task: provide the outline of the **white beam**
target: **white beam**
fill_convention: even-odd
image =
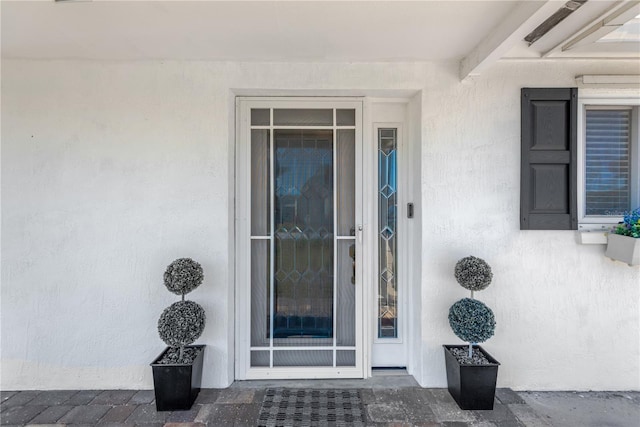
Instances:
[[[501,58],[508,50],[521,40],[541,23],[565,4],[567,0],[546,0],[544,1],[527,1],[519,3],[511,13],[460,62],[460,77],[462,81],[470,76],[477,75]]]

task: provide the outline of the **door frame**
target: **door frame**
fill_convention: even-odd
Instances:
[[[249,379],[291,378],[365,378],[370,375],[370,315],[371,287],[366,285],[372,283],[371,270],[367,265],[372,259],[371,231],[369,226],[373,200],[371,194],[364,187],[364,180],[371,166],[363,162],[365,139],[364,123],[369,123],[367,105],[363,97],[236,97],[235,224],[235,378],[240,380]],[[360,194],[356,191],[355,221],[357,230],[361,224],[363,229],[356,232],[356,245],[361,249],[356,251],[356,311],[355,320],[356,342],[356,367],[288,367],[254,368],[250,367],[251,333],[251,272],[250,243],[251,239],[250,218],[251,199],[250,182],[250,149],[250,108],[305,108],[318,107],[324,105],[333,108],[359,108],[362,114],[356,114],[356,154],[355,158],[356,188],[360,179]],[[334,122],[334,134],[336,129]]]

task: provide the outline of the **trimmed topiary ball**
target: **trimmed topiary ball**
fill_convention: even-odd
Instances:
[[[161,339],[170,347],[179,347],[191,344],[201,335],[205,326],[205,322],[206,318],[204,309],[199,305],[192,301],[178,301],[165,309],[158,320],[158,331]]]
[[[482,290],[489,286],[493,277],[491,268],[484,260],[472,256],[468,256],[458,261],[455,267],[455,276],[459,284],[465,288],[472,291],[477,291]]]
[[[190,292],[199,286],[202,282],[204,276],[202,266],[195,261],[189,258],[179,258],[172,262],[167,268],[164,274],[164,284],[170,292],[180,295],[184,295]]]
[[[462,340],[471,343],[481,343],[493,336],[495,328],[495,320],[494,315],[491,309],[480,301],[468,298],[465,298],[458,301],[451,306],[448,317],[450,325],[454,333]]]

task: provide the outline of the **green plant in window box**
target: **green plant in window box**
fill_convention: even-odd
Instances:
[[[639,207],[624,216],[624,220],[616,226],[614,230],[614,234],[616,234],[636,238],[640,238],[640,207]]]
[[[616,226],[608,236],[608,240],[606,256],[612,259],[624,262],[631,266],[640,265],[640,207],[628,213],[624,217],[623,221]]]

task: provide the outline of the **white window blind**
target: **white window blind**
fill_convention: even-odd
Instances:
[[[586,215],[609,216],[620,216],[631,208],[631,170],[630,166],[631,154],[631,117],[632,110],[628,108],[589,108],[586,112],[586,166],[585,170],[586,186]]]

